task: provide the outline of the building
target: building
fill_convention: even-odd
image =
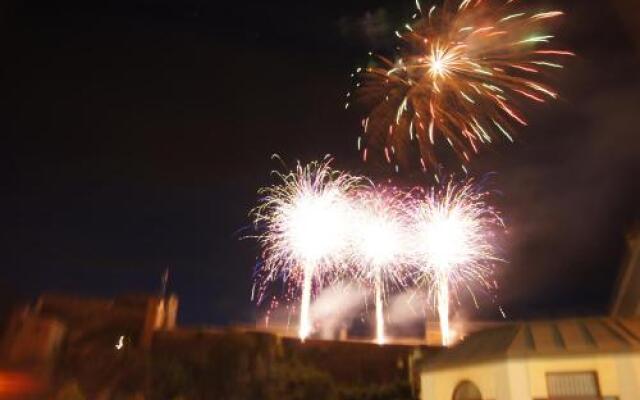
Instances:
[[[62,322],[54,318],[44,317],[34,318],[30,313],[29,308],[23,308],[15,313],[9,322],[8,333],[5,339],[5,358],[11,364],[45,365],[51,362],[54,358],[61,344],[66,332],[66,327]]]
[[[627,242],[628,249],[626,259],[622,266],[612,304],[611,315],[617,317],[627,317],[640,316],[640,231],[636,230],[633,234],[629,235]]]
[[[127,295],[110,299],[88,298],[50,293],[41,295],[34,305],[23,307],[12,315],[4,338],[3,347],[4,358],[11,365],[27,366],[31,365],[40,366],[53,362],[59,351],[64,347],[69,348],[88,340],[95,340],[96,336],[115,345],[121,336],[126,337],[128,343],[145,348],[150,346],[154,332],[158,330],[169,330],[175,328],[178,305],[178,299],[174,296],[162,297],[143,295]]]
[[[552,321],[517,323],[484,330],[470,335],[453,347],[442,351],[429,358],[421,360],[420,396],[422,400],[539,400],[547,399],[586,400],[636,400],[640,398],[640,319],[589,318]]]
[[[9,383],[0,382],[0,398],[27,400],[49,398],[49,391],[59,386],[66,373],[72,373],[95,398],[108,396],[109,386],[102,383],[117,378],[125,362],[120,360],[125,352],[120,352],[124,347],[145,351],[150,349],[154,335],[160,331],[170,331],[175,327],[179,300],[174,296],[155,296],[136,294],[121,296],[112,299],[88,298],[68,295],[47,293],[40,296],[34,304],[25,306],[13,313],[10,319],[0,347],[0,381],[11,378]],[[94,363],[86,362],[98,357],[101,362]],[[13,388],[13,394],[6,391],[8,384]],[[14,382],[23,382],[16,387]]]
[[[622,267],[612,303],[611,316],[511,323],[452,321],[453,343],[450,347],[440,347],[441,339],[437,322],[428,323],[422,337],[390,338],[385,347],[373,343],[367,338],[348,338],[346,329],[324,333],[330,340],[299,341],[290,326],[205,328],[175,326],[179,300],[174,296],[127,295],[109,299],[96,299],[54,294],[43,294],[34,305],[16,312],[11,320],[4,344],[4,356],[11,366],[37,365],[45,378],[58,359],[64,359],[88,393],[105,393],[115,378],[111,371],[126,370],[123,366],[130,364],[119,350],[125,346],[145,356],[158,356],[174,368],[200,372],[208,377],[213,373],[223,374],[235,368],[242,379],[240,386],[267,380],[284,360],[294,360],[302,365],[327,374],[335,384],[363,388],[390,386],[400,382],[422,400],[640,400],[640,235],[630,235],[628,256]],[[110,361],[105,368],[93,370],[86,362],[88,354]],[[148,381],[138,376],[139,383]]]
[[[578,400],[640,400],[640,235],[637,230],[628,239],[628,252],[620,272],[613,298],[610,317],[523,322],[484,327],[473,331],[452,347],[444,349],[431,357],[424,357],[417,361],[420,377],[420,396],[422,400],[538,400],[554,399]]]

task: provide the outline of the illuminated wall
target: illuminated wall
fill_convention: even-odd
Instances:
[[[640,353],[628,353],[607,354],[538,358],[522,358],[482,363],[471,366],[445,369],[438,371],[424,371],[421,375],[421,400],[451,400],[456,386],[461,382],[467,380],[473,382],[480,390],[484,400],[521,400],[548,399],[548,391],[546,374],[558,372],[597,372],[601,397],[623,400],[637,400],[640,393]]]

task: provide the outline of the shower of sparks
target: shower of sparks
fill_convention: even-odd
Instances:
[[[430,303],[436,305],[444,345],[449,344],[450,333],[448,323],[450,300],[457,299],[462,290],[467,290],[476,302],[474,288],[495,289],[496,283],[490,277],[495,262],[499,261],[494,238],[503,225],[499,214],[488,202],[489,193],[482,191],[471,181],[457,184],[450,180],[440,186],[428,189],[416,188],[406,191],[395,188],[376,186],[366,179],[332,169],[328,162],[314,162],[307,165],[298,164],[294,172],[276,173],[279,183],[259,190],[262,197],[259,205],[252,212],[256,226],[261,232],[257,238],[262,247],[262,259],[255,286],[259,303],[264,297],[268,286],[278,281],[286,282],[292,299],[300,303],[299,337],[304,340],[313,332],[310,304],[315,289],[341,281],[362,282],[373,289],[375,308],[375,342],[385,344],[385,301],[388,290],[403,290],[409,285],[426,286],[431,294]]]
[[[402,284],[404,276],[406,241],[404,237],[406,226],[403,197],[402,192],[391,189],[370,188],[359,192],[354,237],[354,249],[352,262],[356,267],[353,273],[359,278],[372,283],[374,290],[376,333],[375,341],[379,344],[385,344],[385,333],[384,302],[387,283]]]
[[[321,283],[333,273],[348,256],[349,223],[353,208],[351,192],[362,183],[363,179],[332,169],[329,162],[313,162],[307,165],[298,164],[295,170],[286,174],[275,172],[280,181],[278,184],[261,189],[259,193],[262,197],[260,205],[252,211],[256,226],[263,232],[258,238],[263,250],[262,255],[263,263],[257,283],[259,293],[264,293],[266,284],[279,279],[293,283],[297,287],[301,286],[299,336],[303,340],[308,337],[312,330],[312,323],[309,311],[314,281]]]
[[[527,122],[521,109],[526,102],[544,102],[557,99],[558,94],[543,82],[551,71],[562,68],[561,58],[574,55],[571,51],[550,48],[549,44],[555,37],[549,33],[553,21],[564,15],[561,11],[546,11],[526,12],[518,9],[522,3],[511,0],[446,0],[442,8],[430,7],[427,15],[417,1],[417,16],[396,34],[400,40],[399,53],[394,60],[377,55],[368,68],[358,68],[356,87],[361,102],[370,108],[369,116],[363,121],[364,134],[359,143],[365,162],[369,147],[383,150],[388,164],[407,156],[411,142],[416,141],[423,170],[439,165],[436,146],[440,143],[450,146],[464,167],[483,145],[490,145],[499,134],[512,142],[515,126],[526,126]]]
[[[473,297],[472,285],[478,284],[488,288],[492,287],[491,280],[487,279],[492,270],[491,266],[499,260],[493,239],[496,231],[503,227],[503,223],[497,211],[487,203],[488,192],[479,191],[472,181],[462,184],[456,184],[450,181],[441,188],[428,191],[416,190],[411,208],[414,250],[413,251],[419,284],[427,283],[437,305],[443,345],[449,345],[450,334],[448,319],[451,294],[456,295],[460,289],[467,289]]]

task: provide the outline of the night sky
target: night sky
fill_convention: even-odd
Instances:
[[[181,299],[180,319],[182,323],[217,324],[254,321],[257,310],[250,300],[251,277],[258,252],[251,240],[240,240],[251,228],[246,214],[256,202],[256,189],[272,181],[268,172],[279,165],[269,157],[276,152],[288,161],[317,159],[329,153],[336,157],[335,165],[376,178],[380,174],[360,162],[355,146],[361,115],[344,110],[344,95],[351,87],[350,72],[365,62],[368,49],[387,50],[394,31],[413,11],[413,1],[293,2],[219,2],[210,0],[6,1],[0,7],[2,69],[0,134],[2,167],[0,238],[0,300],[5,306],[33,298],[45,290],[104,296],[133,291],[159,291],[162,270],[171,270],[170,287]],[[633,1],[556,1],[570,16],[559,32],[560,42],[579,54],[555,82],[563,97],[556,104],[529,107],[530,126],[520,131],[518,142],[485,150],[472,164],[473,175],[490,178],[508,227],[502,254],[509,262],[499,267],[499,300],[511,319],[606,312],[619,265],[624,257],[624,235],[639,217],[640,191],[640,31],[640,11]],[[496,308],[490,304],[481,312],[467,311],[478,318],[496,318]]]

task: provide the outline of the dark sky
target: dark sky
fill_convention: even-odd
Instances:
[[[349,74],[372,47],[384,50],[396,26],[412,11],[413,2],[382,1],[320,2],[219,2],[210,0],[12,1],[1,5],[2,100],[0,124],[3,182],[1,187],[0,300],[7,304],[51,290],[97,295],[158,290],[162,270],[171,268],[171,288],[181,297],[181,320],[186,323],[225,323],[254,320],[255,309],[248,298],[257,251],[251,240],[239,241],[248,225],[247,213],[256,201],[256,188],[270,182],[268,171],[278,166],[269,156],[277,152],[289,160],[312,160],[331,152],[340,167],[368,173],[355,148],[360,116],[343,110],[343,95],[350,87]],[[571,15],[560,32],[561,41],[579,54],[556,83],[563,96],[555,105],[528,109],[532,124],[521,132],[519,143],[491,148],[473,163],[473,173],[479,177],[495,171],[492,186],[502,193],[497,199],[510,229],[503,250],[509,262],[501,267],[499,300],[512,318],[605,312],[624,251],[624,234],[638,217],[640,136],[638,120],[640,109],[639,38],[630,30],[640,22],[631,0],[627,1],[627,26],[610,1],[555,1]],[[483,317],[496,316],[492,308]]]

